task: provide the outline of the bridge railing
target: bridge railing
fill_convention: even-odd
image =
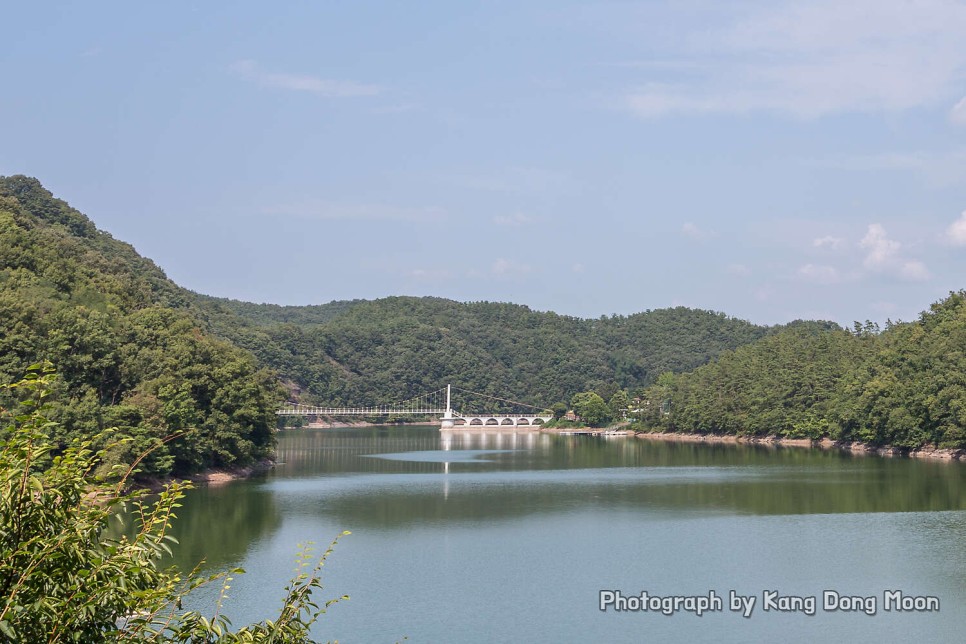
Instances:
[[[278,410],[275,415],[284,416],[316,416],[365,415],[369,416],[382,415],[411,415],[444,414],[447,410],[434,407],[399,409],[388,407],[367,407],[339,408],[296,406]]]
[[[408,415],[413,416],[442,415],[444,420],[460,418],[519,416],[521,418],[533,416],[544,416],[549,411],[535,406],[447,385],[444,388],[403,401],[379,405],[352,407],[311,406],[292,402],[275,413],[279,416],[357,416]],[[468,398],[457,404],[462,407],[471,401],[488,406],[501,407],[501,411],[491,411],[475,413],[467,413],[454,409],[451,394],[453,390]]]

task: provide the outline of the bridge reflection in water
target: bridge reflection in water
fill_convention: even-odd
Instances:
[[[405,425],[347,428],[285,430],[280,436],[276,457],[278,464],[276,473],[286,477],[317,476],[320,471],[329,475],[347,473],[389,474],[408,473],[435,474],[449,472],[451,463],[459,463],[458,467],[472,471],[504,468],[512,462],[512,468],[531,467],[543,462],[542,457],[534,461],[535,455],[546,454],[558,437],[552,434],[525,430],[513,432],[502,429],[482,429],[438,432],[426,426]],[[478,456],[480,452],[500,453],[499,464]],[[384,458],[393,454],[407,455],[400,458]],[[459,452],[472,452],[469,457]]]
[[[496,431],[487,432],[478,429],[455,432],[444,432],[440,438],[439,449],[446,451],[453,450],[524,449],[534,449],[539,443],[543,448],[548,445],[552,437],[534,432],[518,432]]]

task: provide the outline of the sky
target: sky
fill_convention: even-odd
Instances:
[[[584,318],[682,305],[719,311],[761,324],[820,318],[840,322],[910,320],[951,291],[966,288],[966,0],[731,0],[407,2],[36,2],[7,3],[0,49],[0,175],[30,174],[110,233],[157,262],[176,283],[201,293],[250,301],[297,305],[402,294],[510,302]]]

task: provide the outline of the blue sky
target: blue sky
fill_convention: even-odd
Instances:
[[[176,282],[199,292],[251,301],[298,304],[402,294],[513,302],[585,317],[681,305],[717,310],[765,324],[812,317],[839,321],[912,319],[932,302],[966,286],[966,4],[953,0],[558,2],[548,2],[14,3],[3,10],[0,174],[29,174],[160,265]]]

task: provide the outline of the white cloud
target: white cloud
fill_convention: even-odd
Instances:
[[[947,229],[946,234],[946,238],[949,243],[955,246],[966,246],[966,211],[964,211],[957,220],[952,223]]]
[[[871,305],[872,309],[881,314],[886,315],[893,314],[898,308],[897,303],[890,301],[881,300],[872,303]]]
[[[494,217],[493,221],[496,225],[506,227],[520,227],[532,222],[534,220],[529,216],[519,212],[509,215],[499,215]]]
[[[350,81],[325,79],[315,76],[276,72],[272,72],[262,69],[256,62],[249,60],[242,60],[234,63],[230,66],[231,70],[243,79],[268,87],[274,87],[288,90],[308,92],[331,98],[339,98],[377,95],[383,91],[378,85],[366,84]]]
[[[900,253],[901,243],[889,238],[883,226],[879,224],[870,224],[864,238],[860,241],[859,245],[865,252],[863,266],[869,270],[896,275],[904,279],[918,281],[929,279],[930,274],[924,263],[918,260],[903,257]]]
[[[917,260],[904,260],[899,268],[899,274],[902,278],[913,281],[922,281],[930,279],[930,274],[925,264]]]
[[[819,0],[806,2],[776,0],[772,2],[734,3],[719,9],[726,13],[724,26],[682,20],[692,30],[672,33],[678,43],[678,55],[668,62],[690,63],[691,71],[670,83],[653,82],[661,70],[642,69],[644,83],[625,98],[626,107],[641,117],[652,118],[674,113],[685,113],[774,111],[808,119],[841,112],[886,112],[946,104],[961,87],[962,71],[966,63],[966,3],[955,0]]]
[[[949,116],[951,122],[958,125],[966,125],[966,97],[963,97],[951,110]]]
[[[927,163],[928,155],[922,152],[886,152],[884,153],[812,160],[806,162],[824,167],[847,170],[870,171],[905,169],[920,169]]]
[[[536,194],[550,194],[557,195],[572,188],[576,182],[563,173],[545,168],[526,166],[513,166],[491,170],[467,172],[445,175],[435,175],[434,178],[460,187],[489,192]]]
[[[878,172],[885,170],[908,170],[919,175],[930,185],[937,186],[958,185],[963,183],[966,176],[966,148],[952,148],[944,151],[887,152],[878,154],[849,156],[836,158],[816,159],[805,159],[804,164],[851,171]]]
[[[798,269],[797,274],[804,280],[820,284],[832,284],[840,281],[840,276],[838,270],[832,266],[822,265],[807,264],[802,266]]]
[[[308,201],[299,203],[277,205],[263,208],[262,212],[267,215],[318,220],[390,221],[422,223],[444,221],[448,215],[440,208],[430,207],[414,208],[380,204],[345,204]]]
[[[899,242],[889,239],[883,227],[879,224],[870,224],[866,236],[860,241],[859,246],[867,252],[863,262],[864,267],[872,269],[882,269],[891,265],[901,247]]]
[[[754,293],[756,300],[763,302],[769,301],[775,293],[774,287],[770,284],[764,284],[755,290]]]
[[[525,275],[531,273],[533,269],[530,265],[518,262],[514,260],[503,258],[497,258],[491,266],[491,274],[501,277],[509,277]]]
[[[400,103],[398,104],[381,106],[381,107],[372,108],[369,112],[376,114],[398,114],[408,112],[419,109],[419,105],[415,103]]]
[[[408,277],[420,281],[440,281],[447,280],[453,277],[453,275],[451,271],[443,269],[433,269],[415,268],[407,272]]]
[[[703,229],[692,222],[687,222],[682,225],[681,232],[683,235],[696,240],[704,240],[715,236],[714,232],[709,230]]]
[[[828,248],[833,250],[837,250],[843,246],[845,240],[841,238],[832,236],[824,236],[824,237],[813,239],[813,247],[818,248]]]

